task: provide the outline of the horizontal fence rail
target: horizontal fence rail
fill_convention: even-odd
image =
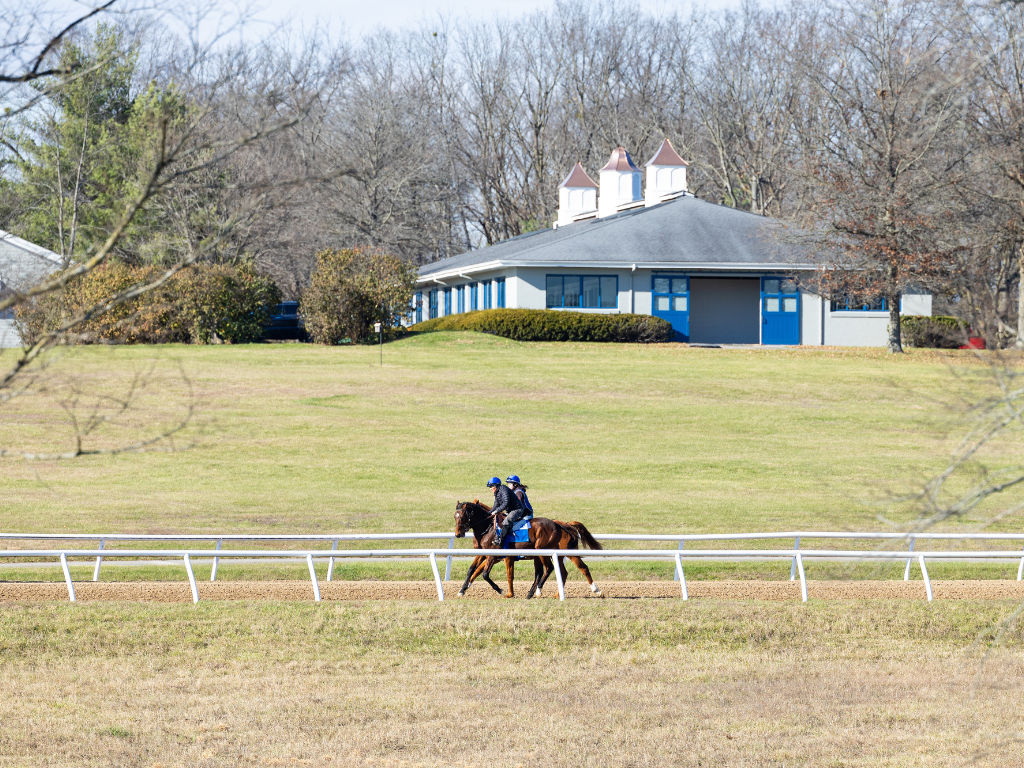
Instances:
[[[448,540],[448,550],[455,550],[456,536],[454,532],[421,532],[378,534],[366,533],[344,534],[122,534],[36,534],[0,533],[0,541],[36,540],[41,541],[98,541],[99,550],[104,550],[107,542],[207,542],[216,545],[210,581],[216,580],[223,542],[332,542],[332,554],[329,558],[327,580],[332,581],[337,549],[340,542],[367,541]],[[802,539],[840,539],[882,542],[905,542],[908,546],[905,556],[904,581],[908,581],[917,541],[987,541],[1024,542],[1024,533],[957,533],[923,532],[919,533],[790,531],[786,532],[764,532],[705,534],[594,534],[599,541],[624,541],[676,543],[679,550],[684,550],[688,542],[794,539],[794,550],[800,550]],[[110,553],[105,551],[96,555],[93,581],[98,581],[102,562]],[[452,553],[445,552],[446,563],[444,581],[451,579]],[[794,555],[791,559],[790,580],[796,581],[799,560]],[[1018,566],[1017,581],[1024,579],[1024,552]],[[771,557],[788,557],[783,551],[773,553]],[[680,576],[677,570],[673,579],[679,582]],[[198,556],[209,556],[204,551]],[[757,556],[749,553],[747,557]]]
[[[844,550],[802,550],[795,547],[791,550],[769,549],[747,550],[725,549],[657,550],[600,550],[600,557],[611,559],[657,559],[674,561],[677,579],[680,583],[682,599],[688,599],[683,559],[743,559],[752,557],[791,558],[800,580],[802,602],[808,601],[805,560],[822,559],[847,559],[885,561],[917,559],[929,602],[934,598],[926,560],[1016,560],[1021,554],[1010,550],[913,551]],[[507,557],[539,557],[552,559],[560,600],[566,599],[559,558],[592,553],[578,550],[526,549],[507,550],[439,549],[414,549],[340,550],[335,547],[329,550],[215,550],[217,560],[222,558],[269,559],[306,559],[315,601],[320,602],[321,594],[313,559],[329,559],[332,564],[336,558],[428,558],[440,601],[445,600],[443,584],[437,564],[438,557],[471,559],[483,554],[500,559]],[[27,550],[0,550],[0,558],[56,558],[62,568],[70,601],[75,602],[75,593],[67,558],[181,558],[187,573],[194,603],[200,601],[191,558],[210,556],[211,550],[164,550],[142,549],[109,550],[100,547],[94,550]],[[61,538],[60,535],[26,535],[22,538]],[[1023,557],[1017,574],[1019,582],[1024,564]],[[137,537],[132,540],[152,540],[148,537]],[[403,537],[416,538],[416,534],[404,534]],[[429,538],[444,538],[433,533]],[[168,537],[167,541],[185,539]],[[62,537],[66,540],[85,537]],[[854,538],[847,535],[833,538]],[[680,539],[673,537],[665,540],[675,541]],[[640,536],[637,540],[650,540]]]

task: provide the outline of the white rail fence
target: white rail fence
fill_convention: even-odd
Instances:
[[[191,558],[214,556],[210,580],[215,582],[220,558],[306,560],[316,602],[322,599],[313,559],[328,559],[327,581],[331,581],[337,558],[428,558],[441,602],[445,597],[436,558],[446,557],[444,581],[449,581],[453,558],[472,558],[490,550],[456,549],[454,533],[404,533],[400,534],[262,535],[0,534],[0,541],[99,541],[96,550],[51,549],[47,550],[0,549],[0,558],[56,558],[62,569],[71,602],[76,600],[67,558],[95,558],[93,581],[98,581],[103,558],[182,558],[195,602],[200,600]],[[817,532],[763,532],[757,533],[668,535],[618,534],[594,535],[601,541],[677,542],[677,550],[553,550],[515,550],[515,556],[552,558],[560,599],[565,600],[565,591],[557,558],[583,554],[589,559],[655,559],[675,561],[675,580],[680,582],[682,599],[689,599],[682,561],[686,559],[741,560],[753,558],[791,558],[790,580],[800,579],[802,600],[808,600],[804,559],[893,561],[907,559],[903,579],[908,581],[913,560],[918,560],[929,601],[934,598],[925,560],[1020,560],[1016,580],[1024,579],[1024,555],[1014,550],[915,551],[916,540],[1024,542],[1024,534],[886,533]],[[903,551],[799,549],[803,539],[838,539],[906,543]],[[448,549],[401,549],[339,550],[339,542],[433,540],[448,539]],[[688,542],[772,540],[794,539],[793,549],[684,549]],[[331,550],[223,550],[223,542],[323,542],[332,541]],[[127,549],[104,549],[107,542],[204,542],[215,544],[215,550]]]

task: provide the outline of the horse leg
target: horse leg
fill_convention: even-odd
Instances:
[[[554,571],[553,565],[549,557],[538,558],[543,562],[541,566],[543,571],[540,577],[537,587],[537,596],[541,598],[543,587],[547,580]]]
[[[537,557],[532,558],[534,566],[534,580],[526,596],[526,599],[532,599],[535,595],[539,597],[541,596],[538,584],[540,580],[542,572],[541,558]]]
[[[476,572],[479,566],[484,558],[481,556],[476,556],[470,565],[464,582],[460,590],[457,594],[457,597],[464,597],[467,590],[478,575]]]
[[[569,558],[577,568],[578,568],[585,578],[593,595],[599,597],[603,597],[603,594],[594,582],[592,578],[588,567],[580,557],[576,556],[570,556]]]
[[[513,587],[514,575],[514,565],[515,559],[510,557],[505,559],[505,563],[507,575],[508,589],[508,593],[504,596],[508,598],[514,598],[514,591]]]
[[[490,573],[494,566],[499,561],[495,558],[489,557],[486,560],[487,565],[483,576],[486,582],[500,595],[504,594],[503,590],[491,579]]]

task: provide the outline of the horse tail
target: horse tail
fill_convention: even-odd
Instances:
[[[602,546],[582,523],[577,521],[572,521],[569,524],[577,533],[582,543],[591,550],[602,550]]]

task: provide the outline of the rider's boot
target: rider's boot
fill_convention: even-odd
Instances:
[[[495,547],[500,549],[504,549],[504,542],[508,532],[505,526],[502,525],[495,539]]]

